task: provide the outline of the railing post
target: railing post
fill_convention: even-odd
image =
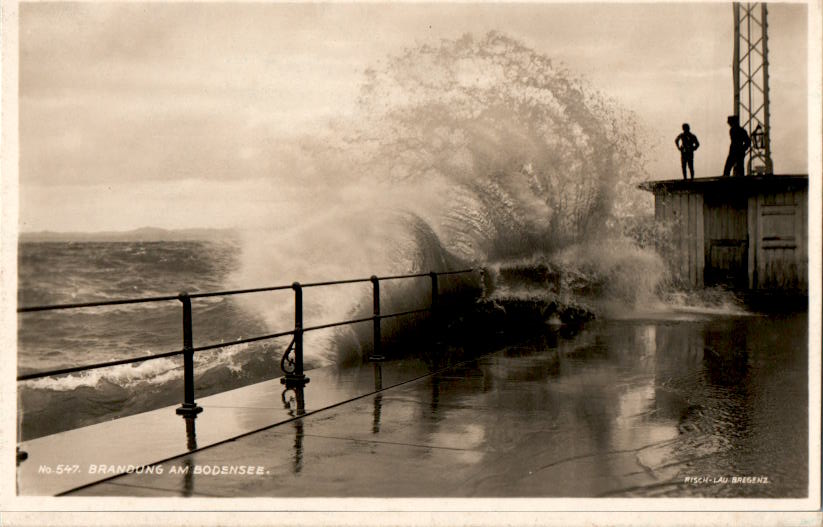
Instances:
[[[378,362],[374,364],[374,374],[375,390],[376,394],[373,401],[374,405],[373,410],[373,418],[372,433],[377,435],[380,431],[382,404],[382,394],[381,392],[383,388],[382,377],[382,365]]]
[[[439,344],[441,336],[440,331],[440,319],[439,293],[438,274],[432,270],[429,274],[431,281],[431,304],[430,308],[433,327],[432,332],[435,344]]]
[[[380,292],[380,282],[378,277],[373,275],[369,278],[373,286],[373,350],[371,355],[369,358],[370,361],[376,361],[385,360],[385,357],[381,354],[382,342],[381,325]]]
[[[436,315],[438,308],[439,291],[438,280],[438,274],[433,271],[429,273],[431,280],[431,311],[434,319]]]
[[[295,386],[302,386],[310,381],[304,374],[303,347],[303,306],[302,287],[299,282],[293,282],[292,287],[295,293],[295,319],[294,342],[295,367],[293,373],[288,373],[280,381],[288,387]]]
[[[184,418],[186,422],[187,449],[189,451],[195,450],[197,449],[196,432],[196,427],[195,422],[196,416],[189,416]]]
[[[184,378],[184,401],[182,405],[176,409],[176,413],[185,417],[195,416],[204,410],[196,404],[194,398],[194,380],[193,347],[192,316],[191,300],[187,292],[182,292],[177,296],[183,305],[183,334]]]
[[[381,364],[377,363],[374,366],[374,387],[375,391],[380,391],[383,389],[382,374],[382,368]]]

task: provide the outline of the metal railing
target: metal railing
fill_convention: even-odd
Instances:
[[[178,301],[182,303],[183,348],[179,350],[74,367],[24,374],[17,377],[18,382],[84,371],[183,355],[184,389],[183,403],[176,409],[176,413],[185,417],[195,416],[203,410],[195,403],[194,353],[293,335],[293,339],[282,356],[281,366],[284,376],[280,381],[289,386],[304,386],[309,380],[304,371],[304,356],[303,337],[306,332],[371,321],[373,325],[373,350],[368,359],[374,361],[383,360],[381,320],[429,311],[436,316],[439,302],[439,276],[471,273],[476,269],[465,269],[455,271],[435,272],[388,276],[308,283],[303,284],[296,282],[290,285],[226,291],[195,293],[182,292],[175,296],[160,296],[93,302],[22,307],[16,311],[20,313],[75,309],[155,302]],[[238,295],[262,292],[290,290],[294,290],[294,329],[227,342],[215,343],[194,347],[193,342],[192,319],[192,299]],[[303,321],[303,290],[308,288],[368,282],[372,283],[373,309],[372,316],[306,327]],[[380,295],[380,282],[385,281],[429,277],[431,284],[431,302],[428,307],[384,314],[381,310]]]

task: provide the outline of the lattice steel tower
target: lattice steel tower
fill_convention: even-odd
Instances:
[[[740,124],[748,133],[752,139],[752,147],[748,153],[747,174],[758,173],[773,174],[773,166],[771,157],[770,136],[769,83],[768,65],[767,8],[766,3],[741,3],[735,2],[733,6],[734,16],[734,46],[733,69],[734,95],[734,114],[739,116]]]

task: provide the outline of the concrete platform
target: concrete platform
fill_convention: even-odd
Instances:
[[[194,448],[201,448],[256,430],[292,419],[294,412],[283,401],[284,388],[280,378],[198,399],[196,403],[204,409],[194,421],[194,428],[174,412],[177,405],[22,442],[19,447],[29,456],[18,468],[18,493],[22,495],[53,495],[112,476],[119,472],[116,467],[141,466],[184,454]],[[312,412],[376,390],[372,370],[321,368],[306,373],[310,379],[311,395],[305,405],[305,412]],[[420,361],[406,360],[393,362],[382,367],[383,383],[387,387],[427,374],[430,368]],[[99,473],[101,465],[115,470]]]
[[[577,427],[568,426],[562,408],[525,404],[518,380],[484,393],[482,370],[507,372],[513,361],[499,354],[336,407],[228,444],[209,449],[164,464],[164,475],[131,475],[87,488],[71,495],[101,495],[235,497],[263,496],[290,497],[356,497],[597,496],[621,489],[655,483],[676,472],[677,468],[655,467],[655,461],[666,457],[661,454],[678,434],[675,428],[646,427],[613,448],[603,449],[594,437],[579,436]],[[551,353],[530,357],[528,369],[547,369],[558,359]],[[250,475],[210,474],[241,465],[259,467],[262,473]],[[579,392],[584,384],[554,385],[555,390]]]
[[[240,497],[730,497],[809,498],[808,392],[802,380],[808,371],[805,315],[782,317],[693,317],[662,320],[617,321],[590,324],[579,334],[566,340],[550,330],[538,338],[439,369],[414,361],[367,364],[350,370],[312,370],[306,389],[283,392],[279,382],[264,383],[202,400],[205,411],[196,421],[196,437],[186,436],[185,423],[170,410],[61,434],[63,454],[31,448],[29,466],[21,479],[24,494],[68,487],[65,480],[36,473],[38,464],[70,459],[77,463],[155,463],[153,473],[127,474],[68,492],[70,496]],[[236,433],[248,433],[242,438],[206,447]],[[129,458],[115,447],[121,442],[129,447]],[[196,439],[198,450],[186,454],[191,439]],[[77,437],[79,448],[74,456],[70,439]],[[731,480],[737,476],[758,479],[742,483]],[[86,473],[71,483],[93,479]]]

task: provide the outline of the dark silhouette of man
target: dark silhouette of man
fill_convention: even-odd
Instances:
[[[729,153],[724,168],[723,177],[729,177],[734,167],[734,176],[745,176],[745,156],[751,145],[751,141],[748,134],[740,125],[738,116],[734,115],[728,117],[727,122],[730,127],[730,146]]]
[[[691,179],[694,179],[694,151],[699,148],[699,143],[697,137],[691,133],[689,124],[685,123],[682,126],[683,132],[677,136],[675,143],[681,154],[681,163],[683,176],[683,180],[687,179],[687,165],[690,171]]]

